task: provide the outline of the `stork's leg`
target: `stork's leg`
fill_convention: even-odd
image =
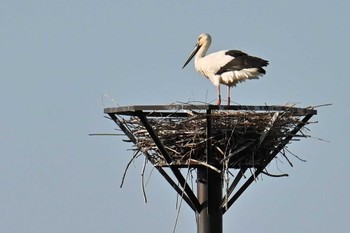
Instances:
[[[220,83],[217,87],[218,96],[217,105],[219,105],[220,107],[221,103],[221,98],[220,87]]]
[[[228,104],[226,105],[230,106],[230,86],[228,86],[228,95],[227,93],[228,99]]]

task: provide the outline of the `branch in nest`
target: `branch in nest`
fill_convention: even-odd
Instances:
[[[215,167],[208,164],[204,162],[199,161],[194,159],[189,159],[189,162],[192,162],[194,164],[202,165],[207,167],[211,169],[220,174],[221,172],[220,170]]]

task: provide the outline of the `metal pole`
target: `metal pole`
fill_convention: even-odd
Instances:
[[[200,204],[200,208],[197,214],[198,218],[197,221],[198,233],[222,233],[223,229],[223,217],[222,219],[223,212],[221,211],[222,191],[222,180],[221,173],[218,173],[215,171],[202,166],[197,168],[197,192],[198,200]],[[212,138],[211,109],[210,107],[207,111],[207,163],[208,163],[215,166],[215,161],[211,164],[213,159],[212,143],[211,136]]]
[[[214,171],[210,169],[206,169],[208,170],[208,202],[209,224],[209,232],[212,233],[222,233],[223,231],[223,213],[221,208],[222,194],[222,179],[221,174]]]
[[[212,170],[205,167],[197,167],[197,188],[198,200],[200,204],[200,209],[197,215],[197,223],[198,233],[223,233],[223,213],[220,207],[222,199],[222,179],[220,174]]]
[[[198,233],[210,233],[209,230],[209,223],[208,202],[208,185],[207,168],[205,167],[198,167],[197,170],[197,192],[198,200],[200,204],[200,206],[199,210],[197,214],[197,225]]]

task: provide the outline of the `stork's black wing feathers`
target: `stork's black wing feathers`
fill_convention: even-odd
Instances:
[[[265,73],[265,71],[262,67],[266,66],[270,63],[268,61],[257,57],[251,56],[241,51],[237,50],[230,50],[225,53],[225,55],[233,56],[233,59],[225,65],[220,68],[217,72],[216,74],[219,75],[225,72],[241,70],[247,68],[259,68],[259,72],[261,73]]]
[[[228,50],[230,51],[226,51],[225,55],[230,55],[228,56],[237,57],[247,55],[247,54],[239,50]]]

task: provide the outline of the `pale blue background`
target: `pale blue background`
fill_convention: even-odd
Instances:
[[[114,133],[115,124],[104,118],[103,108],[109,106],[143,104],[166,104],[178,101],[214,101],[217,93],[210,82],[195,72],[192,62],[183,71],[181,67],[192,49],[200,32],[208,32],[214,37],[210,52],[222,49],[239,49],[270,61],[266,76],[258,81],[249,81],[232,90],[233,101],[251,105],[297,103],[300,107],[330,103],[334,104],[330,107],[319,108],[319,114],[313,120],[319,122],[309,127],[313,136],[332,141],[328,143],[313,139],[306,139],[289,146],[292,151],[308,161],[304,163],[292,157],[293,169],[286,162],[272,163],[269,169],[290,173],[289,178],[271,178],[265,176],[250,187],[224,217],[224,232],[304,232],[346,232],[350,229],[349,212],[350,173],[349,166],[349,105],[350,1],[107,1],[94,1],[0,0],[0,107],[0,232],[27,233],[128,232],[172,232],[177,212],[175,192],[155,170],[147,187],[148,203],[143,203],[140,177],[142,158],[130,168],[124,188],[119,188],[125,166],[132,155],[129,144],[122,142],[123,137],[89,137],[88,133]],[[176,232],[196,232],[194,213],[183,203]]]

